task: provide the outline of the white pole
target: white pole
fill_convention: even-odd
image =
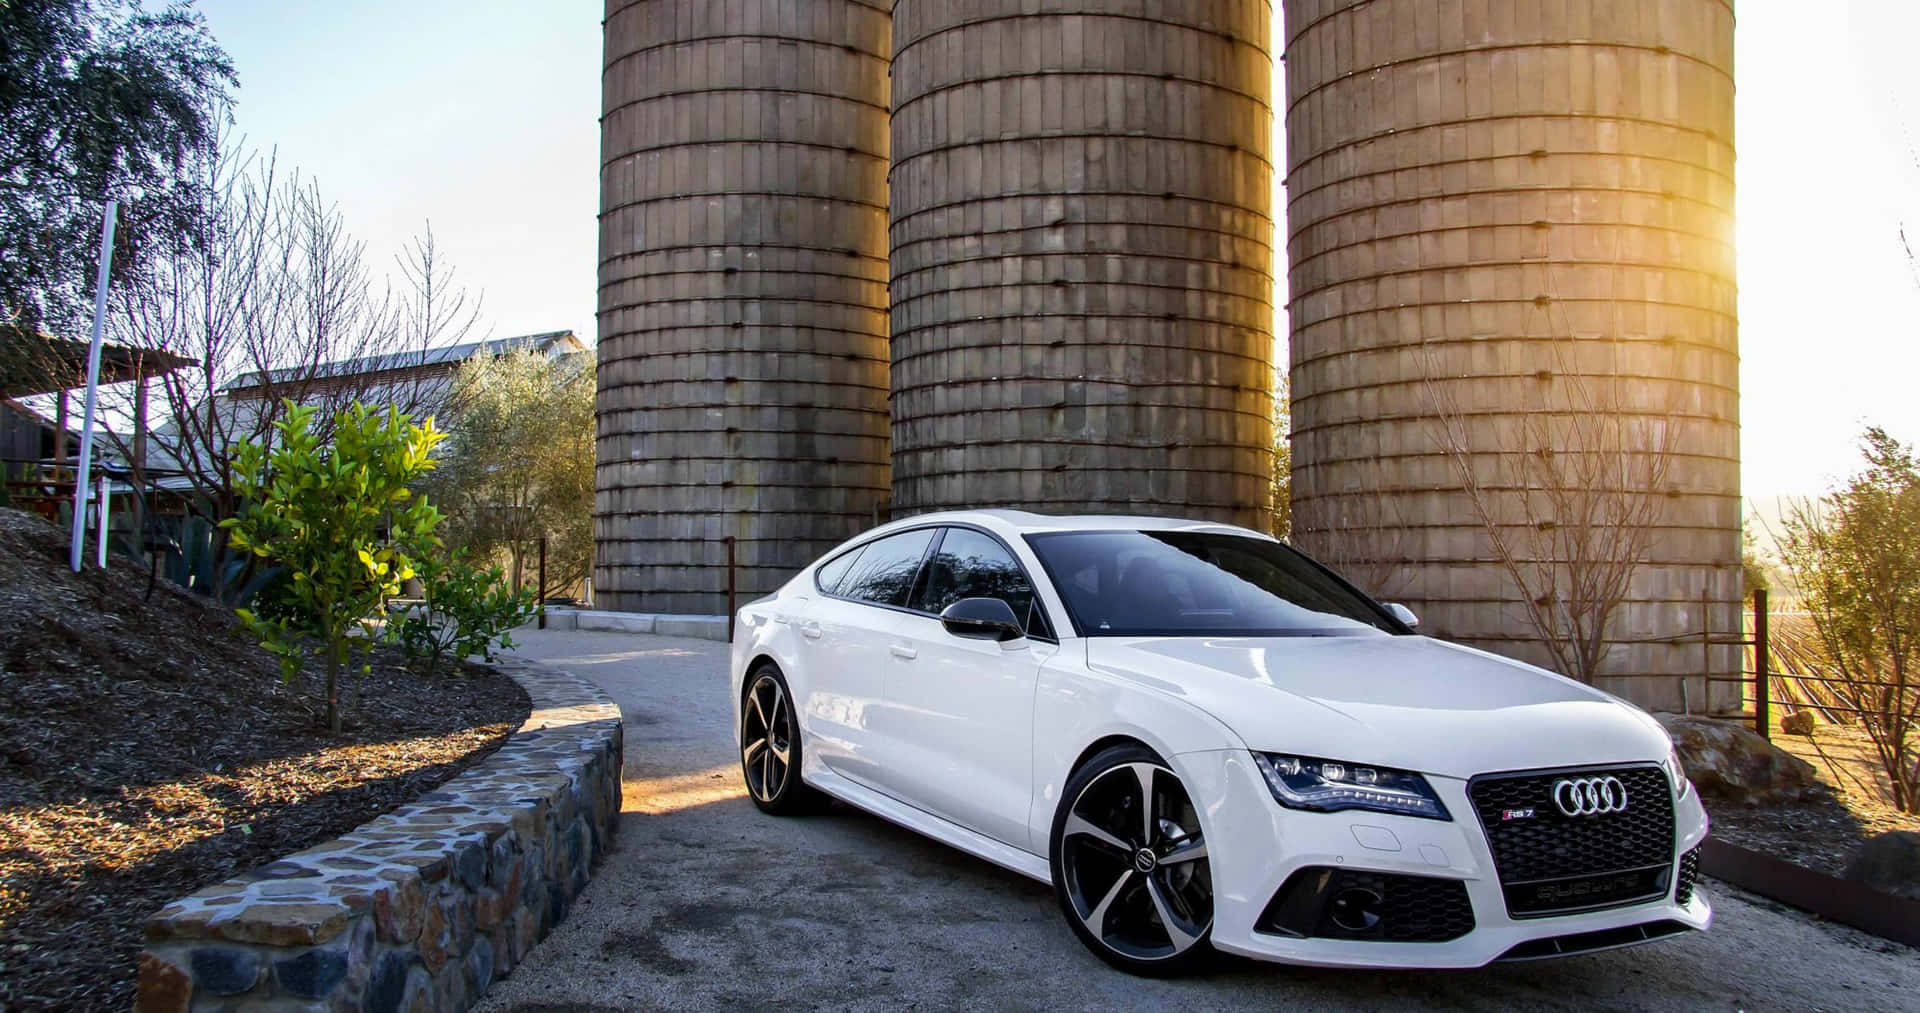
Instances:
[[[105,211],[96,284],[96,292],[88,366],[82,437],[75,487],[75,498],[70,546],[70,568],[75,572],[81,571],[96,406],[100,363],[102,351],[104,318],[118,205],[117,200],[109,200]]]
[[[110,523],[110,476],[104,473],[97,480],[98,489],[96,498],[97,508],[97,532],[96,565],[103,568],[107,565],[108,542]]]

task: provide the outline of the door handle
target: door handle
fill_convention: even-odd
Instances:
[[[904,645],[892,645],[889,652],[894,656],[906,660],[911,660],[917,657],[917,649]]]
[[[800,633],[804,636],[810,639],[818,639],[822,637],[823,633],[821,626],[817,622],[809,621],[802,624],[799,628]]]

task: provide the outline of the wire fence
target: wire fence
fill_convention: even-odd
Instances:
[[[1878,700],[1890,692],[1920,693],[1920,687],[1905,685],[1880,673],[1842,673],[1823,647],[1812,616],[1804,612],[1780,612],[1770,616],[1771,691],[1775,699],[1788,710],[1810,710],[1829,723],[1847,725],[1855,723],[1862,714],[1888,709]]]
[[[1760,735],[1771,738],[1775,710],[1785,714],[1809,710],[1826,723],[1846,726],[1858,723],[1862,715],[1882,712],[1886,705],[1876,698],[1902,689],[1900,682],[1888,678],[1845,672],[1835,665],[1822,645],[1812,615],[1803,611],[1772,611],[1766,590],[1756,590],[1738,633],[1715,633],[1710,629],[1662,639],[1673,644],[1701,643],[1708,687],[1731,685],[1739,687],[1739,707],[1710,712],[1712,716],[1749,722]],[[1714,674],[1709,660],[1713,646],[1741,646],[1741,666],[1734,673]],[[1920,694],[1920,687],[1907,685],[1904,692]]]

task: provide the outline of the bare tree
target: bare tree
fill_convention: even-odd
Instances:
[[[225,517],[237,506],[230,448],[268,434],[291,402],[317,407],[316,423],[323,429],[353,401],[394,405],[411,415],[429,414],[444,394],[447,380],[420,368],[440,344],[461,339],[474,324],[478,303],[450,286],[451,272],[428,231],[398,262],[406,285],[400,293],[368,267],[365,242],[349,233],[343,215],[312,180],[280,172],[273,155],[259,155],[222,135],[197,156],[204,192],[191,238],[157,256],[153,272],[115,292],[115,340],[131,347],[169,352],[194,364],[159,379],[167,422],[150,435],[165,464],[178,468],[211,514]]]
[[[1495,448],[1474,439],[1474,432],[1489,433],[1488,424],[1465,411],[1454,396],[1454,385],[1439,375],[1432,348],[1425,357],[1424,384],[1433,405],[1432,437],[1450,461],[1495,562],[1513,584],[1525,619],[1561,673],[1590,684],[1601,673],[1613,638],[1612,625],[1648,557],[1669,498],[1669,476],[1684,423],[1672,400],[1656,411],[1630,401],[1628,390],[1647,385],[1622,368],[1620,340],[1556,338],[1547,340],[1552,366],[1525,380],[1534,398]]]
[[[394,259],[407,288],[400,301],[400,342],[406,348],[420,353],[465,342],[477,326],[483,299],[455,283],[455,271],[439,252],[430,220],[404,253]]]
[[[1378,599],[1391,599],[1404,592],[1411,582],[1411,528],[1398,500],[1386,487],[1386,475],[1378,461],[1353,460],[1339,465],[1348,483],[1338,490],[1320,490],[1314,497],[1297,505],[1292,516],[1292,542],[1312,557],[1335,570],[1361,590]]]
[[[273,156],[258,157],[220,135],[193,159],[201,199],[194,205],[190,234],[156,254],[149,274],[113,291],[114,311],[109,317],[116,341],[133,347],[171,353],[193,364],[158,379],[169,424],[150,436],[167,464],[179,468],[218,517],[232,511],[234,478],[225,454],[213,452],[264,430],[271,418],[243,418],[221,409],[219,391],[257,356],[265,342],[257,332],[261,322],[279,311],[281,292],[273,262],[281,178]]]

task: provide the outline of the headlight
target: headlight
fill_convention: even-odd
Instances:
[[[1356,809],[1450,821],[1450,814],[1423,776],[1418,773],[1332,761],[1255,752],[1255,761],[1276,800],[1289,808],[1326,812]]]
[[[1677,799],[1684,799],[1692,788],[1677,748],[1672,748],[1665,765]]]

